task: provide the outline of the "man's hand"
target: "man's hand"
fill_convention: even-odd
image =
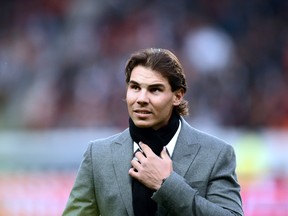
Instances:
[[[144,144],[145,143],[140,142],[140,146],[144,152],[136,152],[135,157],[131,162],[132,167],[129,171],[129,175],[136,179],[142,183],[147,187],[151,189],[158,190],[161,186],[163,179],[165,179],[173,172],[172,162],[166,150],[166,147],[164,147],[160,155],[160,157],[155,154],[148,145]],[[145,158],[144,153],[146,156]]]

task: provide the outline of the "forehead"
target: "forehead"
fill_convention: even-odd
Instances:
[[[159,72],[153,70],[149,68],[139,65],[134,68],[131,73],[130,81],[133,81],[139,83],[143,83],[151,85],[160,83],[164,85],[169,85],[168,79],[165,77]]]

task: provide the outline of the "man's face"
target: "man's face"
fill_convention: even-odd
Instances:
[[[166,125],[167,125],[173,110],[173,107],[179,105],[183,97],[183,91],[181,90],[172,93],[171,87],[167,79],[162,76],[161,74],[150,69],[142,66],[136,66],[132,71],[130,79],[127,88],[126,98],[128,109],[129,114],[134,123],[137,127],[144,128],[151,127],[156,130]]]

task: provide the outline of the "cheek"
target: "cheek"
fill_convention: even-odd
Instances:
[[[170,110],[170,109],[173,105],[173,100],[172,102],[171,98],[167,97],[168,98],[163,98],[159,99],[159,97],[156,101],[155,99],[153,105],[155,106],[153,107],[157,107],[160,111],[163,111]]]
[[[135,100],[135,94],[134,94],[129,91],[127,91],[126,96],[126,102],[128,106],[132,104],[133,104],[133,103]]]

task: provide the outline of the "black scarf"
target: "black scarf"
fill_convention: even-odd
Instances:
[[[173,137],[177,130],[179,126],[179,122],[180,116],[174,111],[167,125],[162,128],[155,130],[151,128],[138,128],[133,122],[131,118],[129,118],[129,126],[130,134],[134,142],[139,143],[141,141],[146,144],[152,149],[155,154],[159,156],[164,146],[168,144]],[[151,198],[154,191],[148,188],[135,179],[132,179],[132,187],[133,207],[135,216],[151,216],[155,215],[157,208],[157,204]]]

